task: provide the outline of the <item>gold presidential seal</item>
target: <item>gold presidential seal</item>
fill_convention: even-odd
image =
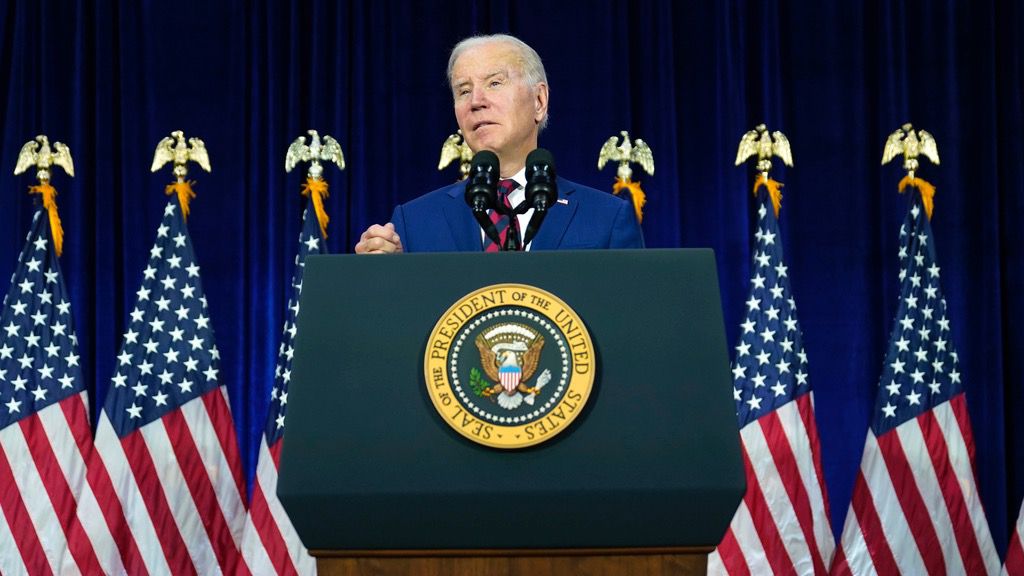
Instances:
[[[424,372],[428,394],[442,419],[457,432],[476,443],[506,449],[527,447],[547,441],[566,429],[583,409],[591,393],[596,367],[595,353],[590,336],[579,316],[563,301],[549,292],[524,284],[497,284],[478,289],[455,302],[438,321],[431,332],[425,353]]]

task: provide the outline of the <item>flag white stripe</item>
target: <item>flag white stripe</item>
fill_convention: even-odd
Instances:
[[[776,412],[793,454],[801,480],[808,496],[812,519],[812,528],[818,550],[827,569],[834,554],[835,544],[829,520],[825,512],[824,479],[818,477],[814,464],[812,446],[798,408],[798,402],[790,402],[775,411]],[[810,401],[813,407],[813,392],[810,392]]]
[[[85,481],[85,463],[70,428],[71,424],[62,409],[61,403],[55,403],[37,412],[38,417],[42,428],[56,457],[56,461],[68,483],[75,497]],[[73,397],[62,402],[74,402]],[[83,391],[79,394],[84,397],[87,392]]]
[[[141,434],[147,449],[153,458],[159,483],[165,495],[177,527],[195,567],[217,567],[219,572],[219,563],[201,520],[202,516],[197,508],[179,462],[175,456],[174,449],[162,420],[158,420],[139,428],[137,433]],[[182,406],[182,410],[195,401]]]
[[[862,536],[861,529],[857,520],[852,504],[847,513],[842,534],[843,540],[841,545],[850,573],[857,576],[877,576],[877,571],[866,548],[866,542]]]
[[[85,482],[85,463],[74,436],[71,431],[71,425],[62,408],[63,402],[75,402],[75,398],[68,398],[61,402],[53,404],[37,412],[41,427],[53,452],[73,498],[77,504]],[[60,574],[80,571],[70,551],[66,548],[62,558]],[[85,401],[86,391],[79,392],[80,401]],[[75,511],[68,511],[70,515]]]
[[[883,532],[890,548],[894,553],[896,563],[902,574],[927,574],[927,569],[903,512],[899,497],[892,483],[890,472],[886,466],[876,437],[870,430],[867,435],[861,470],[871,494],[871,504],[877,512]],[[855,538],[862,538],[861,532],[857,530]],[[848,550],[847,557],[851,556]]]
[[[767,506],[792,565],[798,574],[814,573],[809,547],[800,528],[800,522],[785,486],[777,469],[761,425],[755,421],[741,429],[740,434],[750,456],[750,461]]]
[[[245,526],[240,547],[243,558],[251,573],[255,575],[262,574],[273,574],[275,570],[271,561],[261,540],[253,522],[251,515],[247,515],[245,521]]]
[[[34,461],[31,457],[26,439],[20,425],[14,424],[0,431],[0,443],[8,457],[17,456],[11,463],[12,471],[18,494],[28,513],[49,564],[55,574],[61,574],[61,560],[67,548],[67,541]]]
[[[935,469],[923,435],[917,419],[912,419],[892,430],[897,434],[909,464],[909,468],[938,538],[938,543],[948,574],[961,574],[966,572],[960,553],[952,522]]]
[[[231,471],[232,467],[229,463],[224,452],[221,448],[218,436],[205,403],[200,398],[180,406],[180,411],[188,427],[203,461],[205,471],[218,471],[218,476],[209,478],[236,547],[240,544],[244,519],[246,514],[245,507]],[[232,426],[232,422],[224,422],[220,425]],[[224,394],[225,387],[220,387],[219,391]],[[227,398],[222,396],[224,403],[228,405]]]
[[[981,554],[989,574],[996,574],[999,570],[999,557],[996,551],[982,503],[978,491],[972,464],[967,446],[951,403],[945,402],[933,409],[934,417],[944,431],[949,455],[949,460],[962,492]]]
[[[727,576],[728,574],[722,561],[718,548],[716,548],[709,554],[707,562],[707,570],[706,572],[707,576]]]
[[[289,555],[296,564],[296,568],[299,574],[308,574],[315,573],[315,560],[308,554],[287,515],[276,494],[276,489],[279,475],[268,446],[264,435],[261,447],[257,472],[257,480],[261,486],[271,514],[286,543]]]
[[[94,447],[100,459],[96,463],[103,466],[110,478],[139,551],[146,568],[150,574],[168,574],[172,571],[167,563],[157,534],[135,478],[128,464],[127,455],[105,411],[100,414]],[[118,549],[103,549],[104,555],[100,559],[104,567],[113,566],[115,562],[119,563]]]
[[[731,526],[738,547],[742,552],[746,563],[753,571],[768,566],[768,559],[755,527],[753,519],[745,501],[741,501],[734,516]]]
[[[77,517],[82,526],[84,533],[91,543],[101,566],[106,574],[122,574],[126,573],[118,551],[117,545],[103,515],[103,510],[90,487],[85,485],[79,495],[77,511]]]
[[[20,552],[16,546],[14,536],[8,523],[6,515],[0,509],[0,543],[3,543],[3,552],[0,556],[0,574],[9,575],[22,575],[28,573]]]

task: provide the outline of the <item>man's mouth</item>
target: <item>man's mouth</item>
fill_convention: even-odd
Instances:
[[[489,121],[480,121],[482,122],[478,122],[473,125],[473,130],[474,132],[483,127],[491,125],[495,125],[496,123]]]

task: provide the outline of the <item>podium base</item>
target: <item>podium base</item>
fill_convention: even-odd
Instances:
[[[367,551],[311,550],[311,554],[317,558],[318,576],[357,576],[369,574],[408,576],[428,574],[435,575],[539,576],[573,574],[592,576],[665,576],[669,575],[706,576],[707,556],[713,549],[700,547],[677,548],[564,549],[508,550],[381,550]]]

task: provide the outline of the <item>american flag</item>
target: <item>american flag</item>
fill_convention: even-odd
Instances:
[[[1022,504],[1015,530],[1010,534],[1010,541],[1003,570],[1003,576],[1024,576],[1024,502]]]
[[[957,355],[952,344],[947,306],[940,287],[940,268],[936,263],[934,237],[916,191],[900,234],[900,298],[865,446],[833,571],[837,574],[997,574],[999,563],[977,489],[974,467],[974,445]]]
[[[732,369],[747,491],[722,541],[708,559],[708,574],[826,574],[835,546],[829,520],[829,508],[820,459],[820,445],[814,414],[813,392],[808,381],[807,362],[783,254],[777,219],[769,204],[766,190],[758,195],[759,217],[750,293],[746,302],[747,312]]]
[[[89,461],[89,486],[103,508],[88,535],[96,547],[104,573],[153,574],[246,574],[238,549],[245,514],[243,477],[236,437],[225,389],[218,380],[218,354],[190,238],[176,199],[167,204],[117,359],[111,387],[99,418],[95,442],[95,457]]]
[[[292,281],[292,291],[289,299],[271,394],[271,402],[261,445],[250,509],[246,521],[242,542],[242,553],[253,574],[293,574],[312,575],[316,573],[315,561],[307,552],[276,495],[280,457],[282,447],[296,329],[305,260],[308,255],[325,253],[326,249],[319,225],[312,211],[306,209]]]
[[[43,208],[36,212],[4,302],[0,324],[0,517],[0,574],[98,573],[102,571],[89,541],[75,537],[84,531],[75,513],[85,480],[85,463],[92,446],[86,395],[68,297],[61,269],[50,239],[50,226]],[[89,512],[97,511],[95,500],[81,504]]]

